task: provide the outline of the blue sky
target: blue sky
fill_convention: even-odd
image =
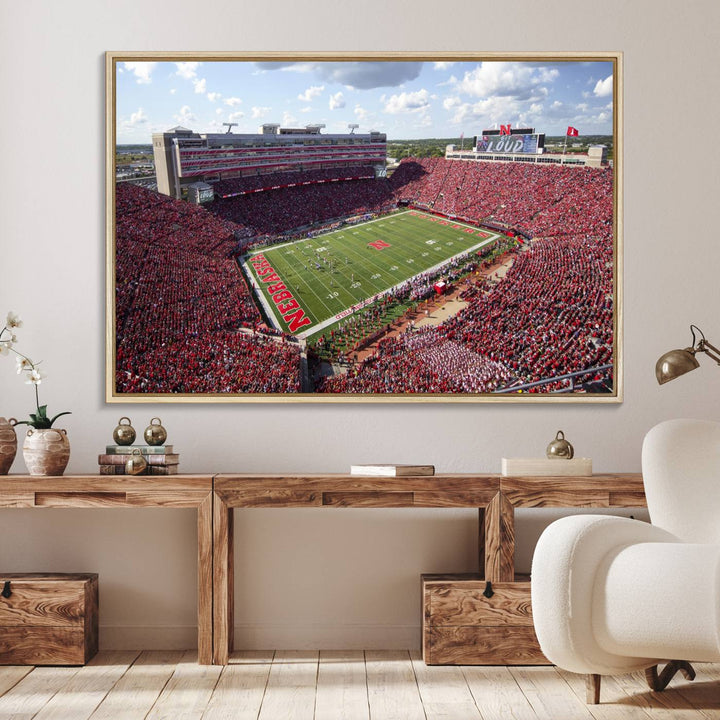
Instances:
[[[383,131],[392,139],[471,137],[486,128],[509,123],[514,127],[531,127],[550,135],[564,135],[569,124],[584,134],[612,134],[613,104],[612,63],[571,61],[554,63],[489,61],[479,62],[348,62],[253,62],[248,61],[160,62],[117,62],[117,143],[150,143],[152,133],[180,125],[198,132],[225,132],[224,122],[238,123],[233,132],[254,133],[263,122],[292,126],[325,123],[324,133],[347,132],[349,122],[360,126],[356,132]]]

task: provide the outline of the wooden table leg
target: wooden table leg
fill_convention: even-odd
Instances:
[[[213,492],[213,541],[214,545],[213,576],[213,664],[227,665],[229,659],[229,654],[233,648],[234,620],[234,567],[233,546],[234,510],[228,506],[218,494]]]
[[[514,526],[514,508],[505,495],[498,492],[493,498],[485,509],[484,514],[485,535],[484,540],[484,575],[485,579],[494,582],[512,582],[514,578],[514,557],[515,549]]]
[[[212,605],[213,591],[213,557],[212,546],[213,540],[212,493],[208,493],[208,495],[198,507],[198,663],[202,665],[210,665],[213,661],[212,653],[213,647],[213,609]]]

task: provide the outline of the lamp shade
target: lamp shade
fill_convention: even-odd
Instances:
[[[700,366],[695,356],[695,351],[691,348],[679,349],[672,350],[662,355],[657,361],[655,371],[657,380],[659,384],[663,384]]]

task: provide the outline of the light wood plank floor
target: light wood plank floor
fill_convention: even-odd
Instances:
[[[600,706],[585,705],[584,677],[547,667],[427,667],[416,651],[319,651],[235,652],[228,667],[196,665],[196,652],[103,652],[83,668],[51,667],[0,667],[0,720],[101,720],[167,719],[172,720],[538,720],[651,720],[720,720],[720,664],[696,664],[697,678],[691,683],[680,677],[663,693],[650,693],[641,674],[604,678]]]

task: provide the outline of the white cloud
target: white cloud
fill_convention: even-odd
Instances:
[[[226,98],[224,101],[225,104],[231,107],[235,107],[241,104],[242,103],[242,99],[235,97],[229,97],[231,98]]]
[[[305,92],[298,95],[296,98],[304,102],[311,102],[315,98],[319,96],[324,90],[324,86],[311,86],[305,90]]]
[[[340,91],[335,94],[330,96],[329,103],[329,109],[333,110],[338,109],[344,108],[346,106],[346,102],[344,98],[343,93]]]
[[[222,97],[220,93],[214,92],[207,92],[207,97],[210,102],[214,102]]]
[[[265,118],[270,111],[271,111],[271,107],[253,106],[251,109],[251,117],[254,119]]]
[[[441,62],[435,62],[434,65],[434,69],[437,70],[446,70],[455,65],[455,62],[439,61]]]
[[[604,97],[611,96],[613,91],[613,79],[612,74],[603,80],[598,80],[592,93],[597,97]]]
[[[199,62],[177,62],[175,64],[177,68],[176,75],[189,80],[196,78],[196,71],[200,64]]]
[[[148,118],[143,109],[144,108],[138,108],[137,112],[131,114],[130,123],[132,125],[143,124],[148,122]]]
[[[222,114],[223,110],[222,108],[217,108],[216,110],[216,114],[218,115]]]
[[[228,120],[231,122],[236,122],[245,117],[245,115],[242,111],[238,111],[233,113],[232,113],[228,116]]]
[[[207,92],[206,83],[206,78],[200,79],[194,79],[193,82],[195,93],[200,94],[204,94]]]
[[[353,111],[359,123],[364,124],[368,121],[370,116],[369,111],[357,103]]]
[[[157,64],[156,62],[125,62],[124,67],[135,75],[138,84],[149,84],[152,82],[151,75]]]
[[[385,104],[384,111],[391,114],[422,111],[429,108],[429,94],[427,90],[422,89],[415,92],[405,92],[395,95],[390,96]]]
[[[289,111],[285,111],[282,116],[281,125],[284,127],[290,127],[294,126],[298,124],[298,120]]]
[[[196,116],[192,113],[191,108],[187,105],[183,105],[180,110],[179,113],[174,116],[175,120],[182,125],[183,124],[187,124],[193,122],[197,120]]]
[[[301,113],[308,113],[312,111],[313,110],[312,106],[306,106],[299,109],[300,114]]]
[[[177,90],[175,88],[171,88],[169,92],[172,95],[176,94]]]
[[[513,98],[501,96],[496,96],[483,99],[474,103],[461,101],[457,98],[450,98],[444,102],[444,106],[451,114],[450,123],[455,125],[474,124],[481,124],[483,129],[491,127],[495,124],[505,124],[509,122],[516,126],[525,124],[534,113],[523,110],[523,104]],[[530,107],[536,109],[543,107],[537,103]]]
[[[539,95],[547,95],[547,89],[542,86],[555,80],[559,75],[558,69],[533,66],[525,63],[507,62],[483,62],[471,71],[466,72],[457,86],[458,90],[476,97],[502,96],[513,97],[519,100],[529,100]]]

